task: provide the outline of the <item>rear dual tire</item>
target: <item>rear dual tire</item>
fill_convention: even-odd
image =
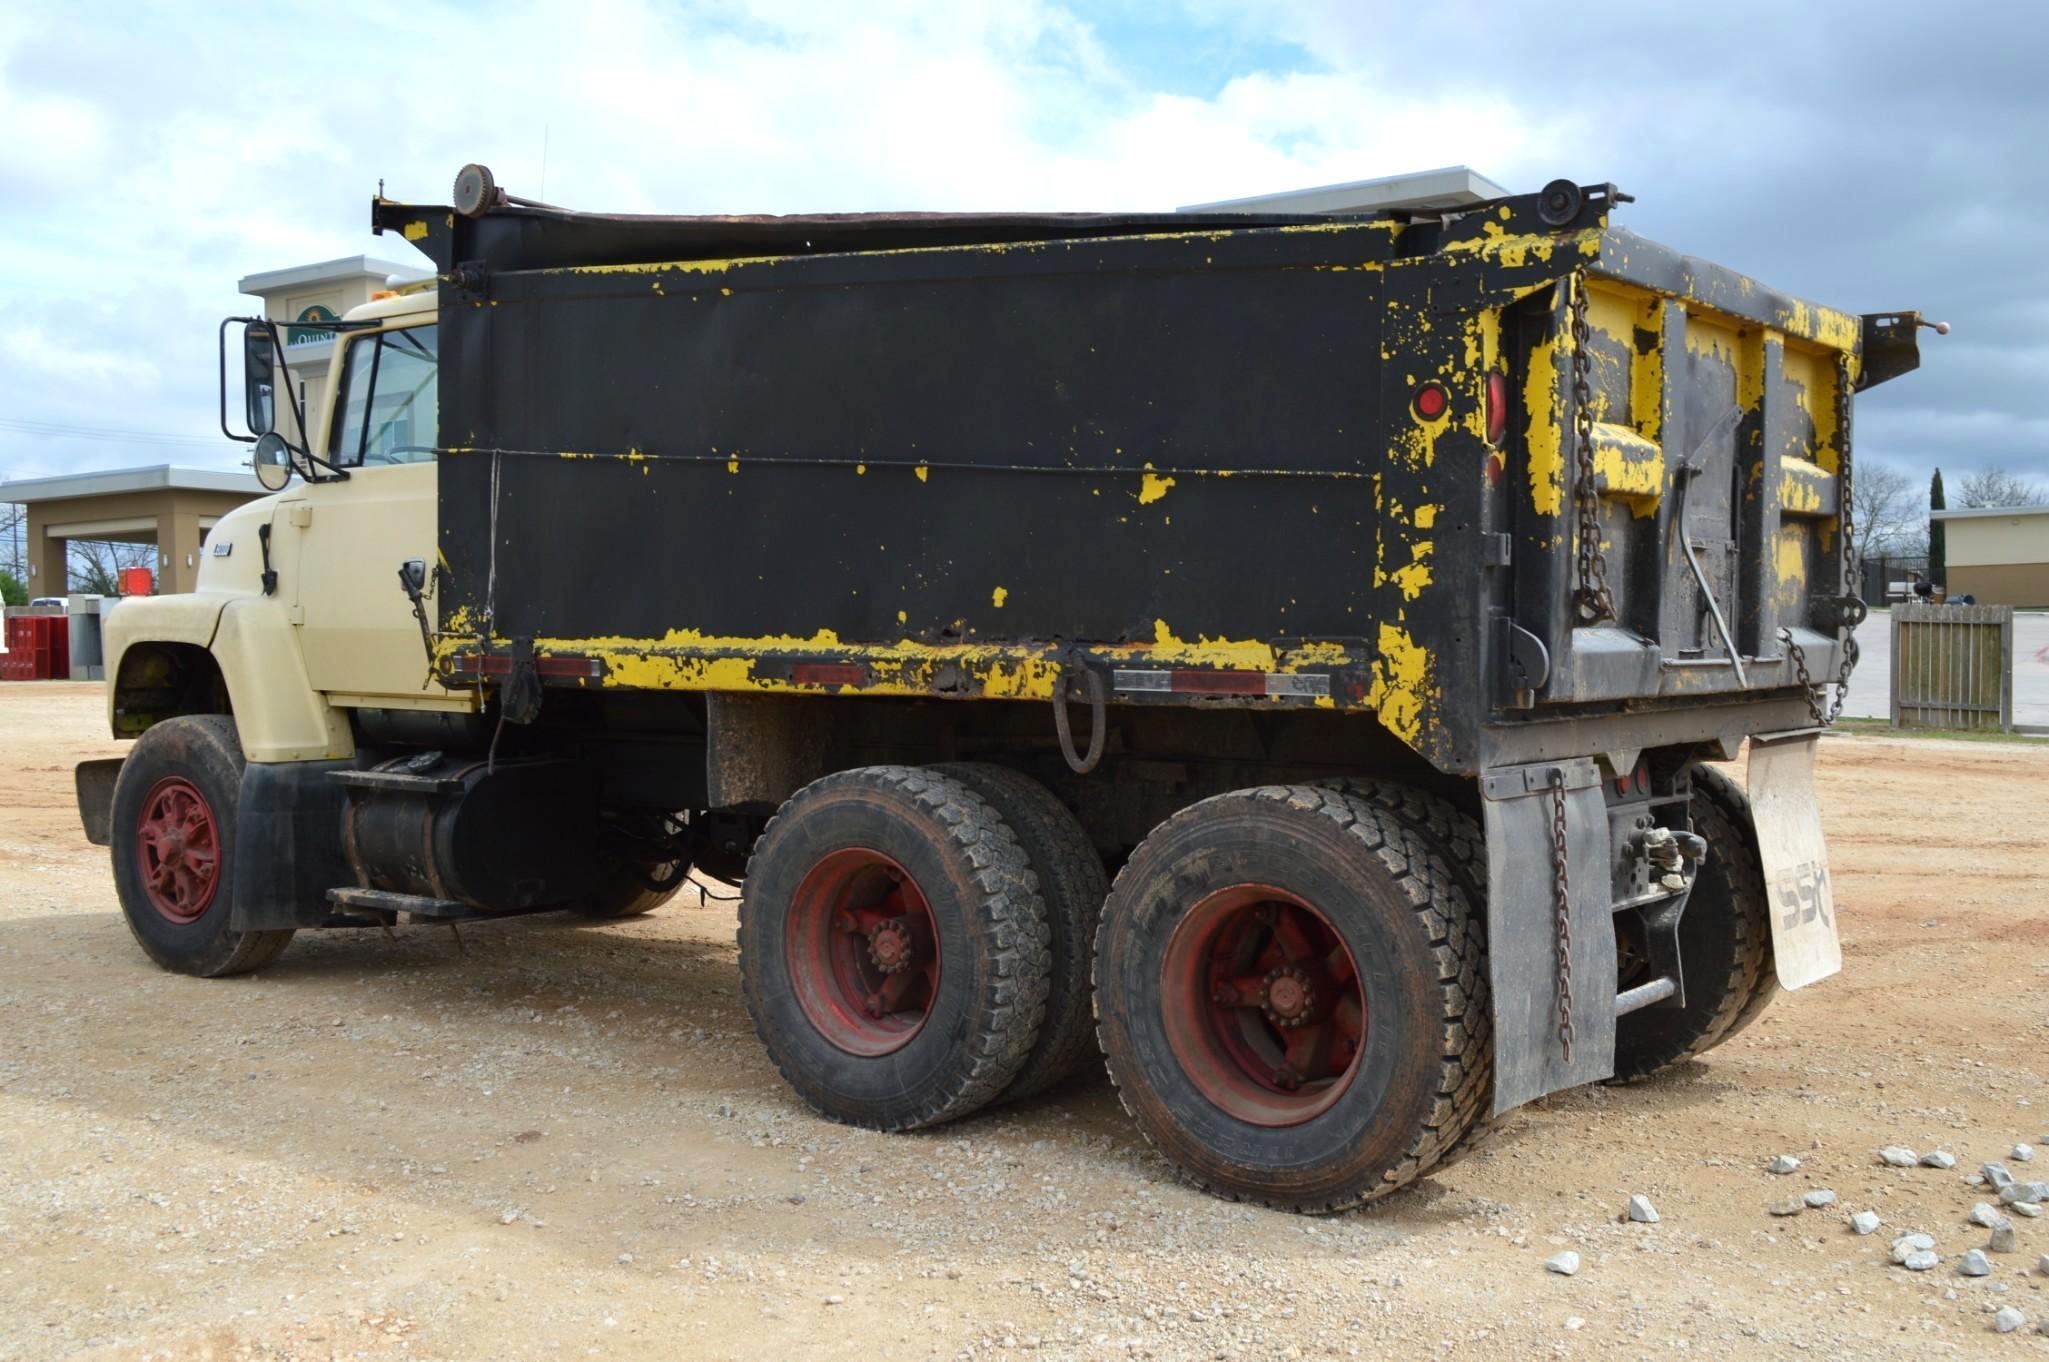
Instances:
[[[1151,1142],[1193,1182],[1213,1192],[1294,1211],[1335,1212],[1375,1200],[1415,1180],[1453,1149],[1483,1106],[1491,1074],[1484,1025],[1488,1005],[1484,952],[1475,905],[1431,839],[1368,797],[1335,789],[1302,786],[1247,789],[1201,801],[1166,821],[1142,842],[1113,884],[1096,946],[1098,1035],[1123,1103]]]
[[[748,866],[739,935],[743,998],[769,1056],[799,1095],[827,1116],[874,1130],[907,1130],[963,1117],[994,1100],[1026,1069],[1042,1031],[1050,966],[1046,907],[1025,849],[1003,815],[968,782],[932,769],[880,766],[839,772],[807,785],[785,803],[763,833]]]

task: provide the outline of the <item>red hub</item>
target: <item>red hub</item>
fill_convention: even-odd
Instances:
[[[1367,1003],[1351,951],[1322,913],[1296,896],[1269,886],[1247,884],[1220,890],[1197,903],[1173,930],[1162,964],[1162,1008],[1167,1038],[1186,1075],[1203,1095],[1232,1117],[1258,1126],[1287,1126],[1309,1120],[1334,1104],[1355,1077],[1366,1034]]]
[[[801,1008],[822,1035],[840,1049],[865,1057],[887,1054],[909,1042],[921,1028],[938,993],[940,966],[936,923],[922,890],[892,858],[862,847],[829,854],[809,871],[792,900],[786,934],[787,965]]]
[[[158,915],[175,924],[188,925],[204,915],[219,888],[221,864],[219,825],[203,794],[192,784],[181,777],[168,777],[158,782],[145,796],[136,833],[136,845],[142,888]]]

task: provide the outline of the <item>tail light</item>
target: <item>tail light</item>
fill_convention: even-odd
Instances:
[[[1486,418],[1485,433],[1486,442],[1499,447],[1505,434],[1507,419],[1508,394],[1506,377],[1497,371],[1488,373],[1486,380],[1485,411]]]

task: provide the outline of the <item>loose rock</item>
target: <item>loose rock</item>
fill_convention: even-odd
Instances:
[[[2033,1147],[2025,1143],[2019,1143],[2014,1146],[2010,1154],[2011,1159],[2023,1162],[2031,1161],[2035,1155]]]
[[[2038,1273],[2045,1276],[2049,1276],[2049,1254],[2044,1254],[2038,1259],[2037,1268]]]
[[[1933,1238],[1925,1234],[1911,1233],[1894,1238],[1891,1244],[1891,1258],[1894,1263],[1904,1265],[1910,1257],[1917,1253],[1931,1251],[1934,1246]]]
[[[1803,1200],[1795,1199],[1772,1203],[1768,1207],[1768,1213],[1773,1216],[1782,1217],[1799,1215],[1804,1208]]]
[[[1549,1271],[1558,1275],[1573,1276],[1578,1272],[1581,1262],[1580,1256],[1576,1251],[1565,1250],[1545,1260],[1544,1267]]]
[[[2004,1165],[1997,1162],[1988,1162],[1981,1166],[1980,1172],[1987,1184],[1998,1190],[2012,1184],[2014,1179]]]
[[[1782,1154],[1773,1158],[1768,1166],[1768,1171],[1774,1174],[1787,1174],[1797,1171],[1802,1165],[1801,1160],[1794,1156]]]
[[[2011,1333],[2018,1329],[2025,1321],[2025,1317],[2021,1311],[2016,1308],[2009,1306],[2000,1309],[1994,1316],[1994,1328],[1998,1333]]]
[[[1836,1193],[1828,1189],[1816,1189],[1804,1193],[1802,1200],[1806,1206],[1812,1208],[1822,1208],[1836,1204],[1838,1198]]]
[[[1945,1170],[1954,1168],[1957,1162],[1955,1156],[1949,1152],[1937,1149],[1922,1155],[1919,1162],[1924,1166]]]
[[[1914,1151],[1896,1146],[1889,1146],[1879,1151],[1879,1159],[1888,1166],[1904,1168],[1915,1166],[1919,1161],[1919,1157]]]
[[[1910,1271],[1927,1271],[1938,1265],[1940,1259],[1934,1252],[1925,1250],[1918,1250],[1908,1254],[1900,1264]]]
[[[1990,1251],[1998,1253],[2010,1253],[2018,1251],[2017,1233],[2013,1225],[2009,1222],[1993,1227],[1988,1247]]]
[[[2042,1203],[2019,1202],[2009,1204],[2008,1209],[2014,1212],[2030,1218],[2040,1218],[2044,1213]]]
[[[1989,1261],[1982,1250],[1972,1249],[1965,1253],[1959,1263],[1958,1271],[1961,1275],[1973,1277],[1989,1276],[1991,1269]]]
[[[1967,1217],[1968,1222],[1989,1229],[2003,1224],[2010,1223],[1998,1210],[1988,1203],[1980,1202],[1973,1206]]]
[[[1639,1194],[1630,1196],[1627,1211],[1627,1217],[1630,1221],[1652,1224],[1659,1223],[1661,1217],[1649,1199]]]
[[[1868,1236],[1881,1226],[1882,1220],[1876,1213],[1868,1210],[1858,1212],[1851,1216],[1849,1223],[1854,1232],[1861,1236]]]
[[[2003,1187],[2000,1191],[2000,1202],[2007,1204],[2038,1204],[2049,1198],[2049,1185],[2039,1182],[2017,1183]]]

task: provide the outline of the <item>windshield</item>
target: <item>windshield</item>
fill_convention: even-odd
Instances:
[[[347,467],[432,461],[438,420],[437,327],[432,324],[362,336],[346,346],[332,463]]]

